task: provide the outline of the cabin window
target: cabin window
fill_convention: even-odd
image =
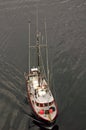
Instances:
[[[32,100],[33,105],[34,103],[34,101]]]
[[[43,107],[44,104],[43,105],[41,102],[40,107]]]
[[[42,107],[45,105],[42,103],[36,103],[37,106]]]
[[[43,103],[45,104],[41,103],[37,103],[36,101],[36,105],[40,107],[46,106],[44,107],[51,106],[53,103],[53,101],[49,103]]]
[[[36,103],[37,106],[39,106],[39,103]]]
[[[53,101],[49,103],[49,106],[53,104]]]
[[[47,102],[46,104],[45,102],[44,106],[48,106]]]

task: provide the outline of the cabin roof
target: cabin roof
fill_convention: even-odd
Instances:
[[[40,90],[37,95],[36,102],[43,103],[45,103],[52,102],[54,99],[51,93],[49,92],[41,91],[44,93],[40,93]]]

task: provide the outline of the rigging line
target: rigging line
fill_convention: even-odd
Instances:
[[[46,56],[47,68],[47,72],[48,84],[49,86],[49,68],[48,55],[48,49],[47,38],[47,34],[46,21],[46,17],[45,19],[45,23],[44,21],[45,27],[45,33],[46,45]]]
[[[43,60],[41,52],[40,51],[41,60],[43,68],[44,77],[47,78],[45,69]],[[43,47],[43,34],[42,36],[42,40],[41,38],[42,44]]]
[[[45,78],[46,78],[46,74],[43,62],[43,60],[41,52],[40,51],[41,63],[42,61],[43,70]]]

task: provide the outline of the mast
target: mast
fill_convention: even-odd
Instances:
[[[36,41],[37,53],[37,65],[39,69],[40,67],[40,35],[38,27],[38,7],[37,5],[36,16]]]
[[[29,20],[29,54],[28,59],[29,57],[28,61],[29,63],[28,62],[29,68],[29,74],[30,72],[30,24],[31,24]]]

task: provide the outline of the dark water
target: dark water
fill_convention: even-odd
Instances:
[[[0,0],[0,130],[43,130],[32,123],[30,117],[26,114],[31,112],[30,106],[26,104],[25,99],[26,94],[25,87],[24,73],[28,68],[27,56],[28,54],[28,20],[31,19],[31,43],[34,44],[35,42],[35,32],[36,28],[35,24],[36,18],[36,5],[39,4],[39,30],[44,33],[44,24],[43,20],[46,15],[48,37],[49,55],[49,62],[53,87],[53,91],[57,104],[58,102],[59,114],[56,124],[59,126],[59,130],[86,130],[86,1],[84,0],[42,0]],[[55,130],[58,129],[56,125]],[[33,61],[34,63],[34,58]],[[31,124],[31,129],[30,127]]]

